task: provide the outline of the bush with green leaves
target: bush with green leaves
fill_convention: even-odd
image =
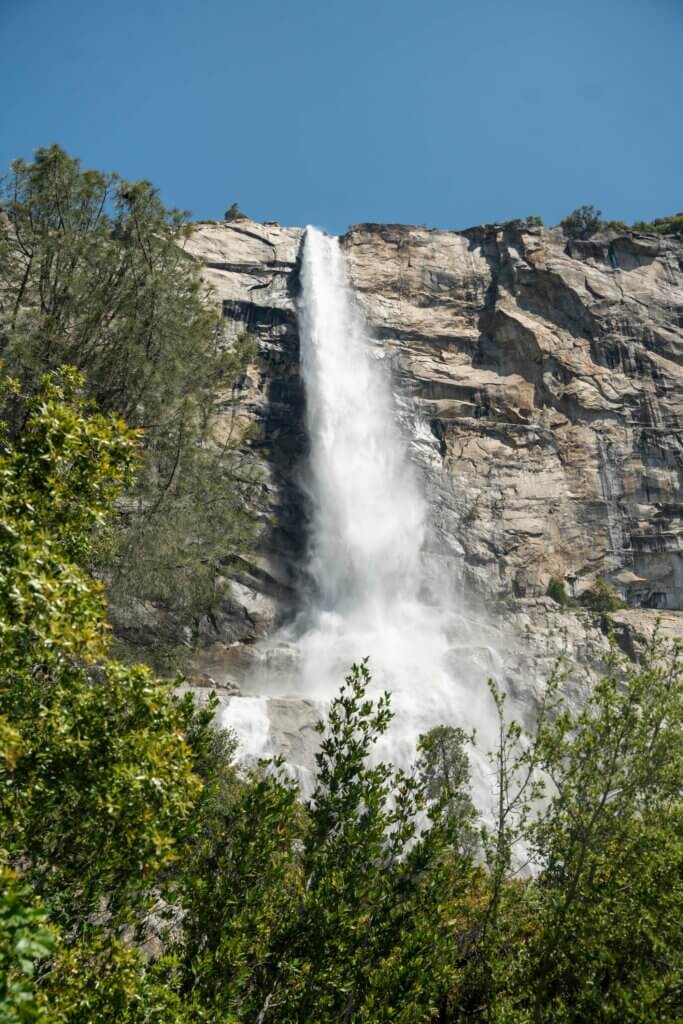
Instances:
[[[631,226],[631,230],[651,234],[674,235],[683,235],[683,211],[670,216],[657,218],[651,222],[638,221]]]
[[[557,577],[551,577],[549,581],[546,593],[550,598],[558,604],[564,607],[569,606],[573,603],[573,600],[567,591],[563,580]]]
[[[235,202],[225,211],[224,218],[225,222],[231,222],[248,219],[246,215],[240,209],[237,203]]]
[[[592,587],[582,593],[580,600],[582,605],[591,611],[601,613],[610,613],[625,607],[625,603],[614,588],[604,578],[598,577]]]
[[[214,836],[194,860],[185,887],[186,929],[178,955],[185,958],[187,995],[215,1008],[227,1020],[259,1020],[271,1022],[429,1021],[444,998],[456,970],[454,936],[445,908],[456,900],[472,870],[463,835],[471,830],[471,805],[466,800],[467,772],[460,760],[442,787],[435,772],[424,768],[418,775],[395,771],[388,765],[367,763],[375,742],[389,725],[391,714],[387,694],[374,703],[365,695],[370,674],[365,663],[355,666],[321,726],[315,790],[303,807],[294,788],[273,764],[267,774],[256,774],[225,810],[224,832],[217,843]],[[428,827],[419,831],[418,811],[425,813]]]
[[[646,1024],[654,1020],[668,1024],[680,1020],[683,967],[683,924],[679,910],[683,896],[683,671],[679,646],[666,646],[655,636],[637,665],[611,650],[604,672],[583,709],[572,713],[562,700],[561,675],[551,680],[533,732],[526,735],[518,725],[504,721],[504,699],[494,690],[500,718],[500,737],[494,760],[499,810],[492,825],[484,830],[484,846],[488,868],[478,938],[472,947],[462,989],[448,1019],[462,1023],[479,1013],[484,1020],[540,1024]],[[532,877],[519,876],[526,863],[534,868]]]
[[[581,240],[587,240],[598,231],[601,225],[601,211],[590,205],[583,205],[575,210],[559,223],[569,238]]]
[[[563,704],[563,676],[552,678],[531,733],[507,718],[504,697],[492,687],[500,734],[490,757],[495,803],[481,830],[481,864],[472,861],[470,841],[474,815],[469,798],[465,735],[452,726],[438,727],[425,737],[413,773],[367,762],[374,741],[387,728],[390,713],[387,699],[367,700],[368,668],[356,665],[323,725],[315,792],[303,807],[275,765],[236,790],[224,809],[224,823],[200,851],[184,881],[185,935],[175,952],[186,997],[230,1020],[338,1022],[349,1021],[459,1022],[646,1024],[654,1019],[673,1024],[680,1009],[682,865],[683,701],[679,652],[656,639],[636,666],[613,651],[586,707],[573,713]],[[421,832],[417,821],[427,812],[427,827]]]
[[[466,747],[474,742],[474,738],[458,727],[442,725],[433,728],[418,739],[416,770],[425,795],[428,799],[441,801],[444,814],[455,823],[457,840],[462,851],[474,852],[477,842],[477,814],[470,795],[470,763]]]
[[[106,896],[110,913],[128,914],[133,893],[143,892],[156,871],[173,858],[175,826],[189,812],[197,786],[185,738],[189,709],[176,706],[168,685],[159,683],[144,666],[128,667],[109,660],[103,588],[81,568],[123,489],[129,485],[138,454],[137,439],[118,418],[95,413],[83,402],[78,375],[69,371],[46,378],[35,396],[26,400],[24,428],[18,440],[4,439],[0,462],[0,716],[17,734],[17,751],[10,765],[0,766],[0,809],[3,815],[2,843],[14,862],[27,863],[26,874],[36,892],[51,900],[53,919],[58,901],[65,921],[94,912]]]
[[[140,958],[134,949],[118,956],[115,929],[140,922],[163,877],[178,856],[178,839],[201,790],[186,737],[195,717],[190,704],[176,701],[168,684],[155,679],[147,667],[119,665],[108,656],[109,636],[102,585],[84,571],[99,529],[103,529],[139,458],[137,437],[119,418],[94,412],[83,399],[80,377],[72,370],[47,376],[33,396],[23,396],[18,382],[6,382],[7,399],[20,398],[25,412],[22,433],[16,438],[6,429],[0,439],[0,851],[7,867],[22,876],[15,881],[4,871],[5,894],[0,923],[0,961],[8,962],[6,988],[0,995],[9,1004],[23,1001],[16,1020],[77,1021],[119,1019],[115,1014],[66,1012],[76,984],[81,984],[90,963],[90,999],[94,998],[97,948],[111,973]],[[35,984],[31,986],[32,963],[50,952],[59,938],[48,972],[35,971]],[[50,920],[50,942],[43,927]]]
[[[181,211],[165,209],[155,188],[147,182],[129,183],[114,175],[87,170],[57,146],[37,150],[34,162],[14,161],[10,174],[0,182],[0,354],[7,372],[21,381],[23,395],[35,394],[43,374],[68,363],[84,374],[87,393],[103,412],[116,412],[132,427],[145,430],[140,441],[144,456],[133,488],[121,503],[117,534],[102,538],[98,555],[108,585],[115,626],[138,656],[168,667],[174,662],[163,654],[179,649],[178,637],[191,636],[195,621],[214,604],[223,578],[252,543],[256,529],[247,502],[256,482],[240,451],[241,432],[228,414],[233,388],[253,348],[248,339],[226,346],[221,320],[197,264],[183,247],[191,229]],[[15,399],[3,411],[17,433],[21,431],[25,415],[24,405]]]
[[[531,823],[527,832],[530,854],[541,869],[537,882],[540,930],[530,944],[529,985],[534,1020],[632,1022],[675,1021],[681,1010],[680,980],[683,967],[683,924],[677,910],[683,898],[683,695],[679,649],[666,652],[654,643],[638,666],[611,652],[605,672],[584,709],[574,715],[557,703],[553,715],[538,726],[533,750],[538,766],[548,779],[548,809]]]
[[[626,222],[619,220],[611,220],[602,223],[601,228],[621,233],[629,232],[627,231],[632,230]]]
[[[37,965],[52,953],[55,947],[55,932],[48,927],[46,914],[34,897],[29,886],[17,879],[16,874],[0,863],[0,1021],[4,1024],[36,1024],[45,1019],[38,1002],[34,984],[34,977]]]

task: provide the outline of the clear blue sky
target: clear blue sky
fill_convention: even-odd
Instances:
[[[190,209],[197,218],[218,218],[233,199],[251,216],[294,224],[314,223],[338,233],[357,221],[389,221],[455,227],[537,213],[553,224],[580,203],[594,202],[609,219],[646,219],[683,209],[683,0],[193,0],[0,0],[1,94],[0,166],[56,141],[88,165],[154,181],[167,203]]]

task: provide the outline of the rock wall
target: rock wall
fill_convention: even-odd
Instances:
[[[568,593],[578,596],[602,577],[616,587],[630,607],[616,616],[625,628],[648,629],[659,609],[667,609],[666,630],[677,635],[683,606],[683,366],[683,241],[629,233],[568,242],[558,229],[545,230],[516,222],[452,232],[393,225],[355,225],[343,238],[352,284],[372,331],[393,363],[399,411],[427,488],[433,520],[431,555],[445,560],[467,603],[497,609],[502,629],[526,640],[530,652],[556,653],[564,645],[573,657],[591,663],[605,643],[591,616],[563,613],[545,596],[551,576],[564,581]],[[238,415],[256,428],[248,456],[263,465],[263,539],[259,558],[237,578],[221,608],[203,626],[203,668],[226,679],[240,672],[245,647],[295,611],[306,539],[306,508],[296,481],[306,449],[303,393],[299,376],[296,306],[302,229],[240,221],[199,226],[188,247],[204,263],[232,337],[248,329],[258,341],[259,359],[245,377],[239,394]],[[235,413],[226,400],[226,417]]]
[[[345,240],[353,281],[374,330],[394,349],[400,380],[438,440],[449,487],[442,528],[462,543],[467,574],[480,589],[523,596],[545,593],[551,575],[565,580],[578,595],[601,575],[613,581],[632,605],[680,610],[683,606],[682,448],[683,378],[683,247],[682,242],[635,235],[567,244],[560,231],[526,230],[517,223],[453,233],[369,225],[351,229]]]
[[[261,523],[261,542],[257,557],[233,577],[222,601],[200,625],[199,677],[206,676],[208,688],[216,684],[223,700],[236,690],[249,666],[254,642],[272,632],[295,611],[300,592],[299,578],[306,542],[306,510],[296,481],[307,443],[304,425],[304,394],[299,372],[299,347],[296,304],[300,252],[304,230],[239,220],[232,223],[199,224],[186,249],[204,264],[204,273],[221,308],[228,344],[248,331],[257,342],[259,356],[245,374],[236,393],[225,396],[225,431],[233,429],[233,417],[237,417],[239,427],[249,429],[245,457],[258,468],[262,481],[257,510]]]

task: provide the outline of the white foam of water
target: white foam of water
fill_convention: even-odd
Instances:
[[[495,713],[484,681],[499,658],[495,652],[458,633],[459,616],[449,599],[449,580],[435,577],[433,564],[427,581],[423,548],[429,515],[421,481],[409,458],[407,441],[401,432],[391,390],[390,367],[355,306],[339,241],[309,226],[305,238],[299,311],[302,373],[306,394],[310,457],[305,484],[312,510],[308,571],[312,584],[308,608],[287,635],[273,638],[271,647],[298,651],[297,663],[279,672],[263,668],[251,679],[251,692],[328,702],[335,696],[352,662],[369,655],[374,693],[390,690],[395,719],[377,754],[405,768],[414,758],[418,735],[441,723],[477,731],[479,751],[492,748]],[[242,736],[243,749],[252,759],[267,752],[279,725],[269,719],[269,701],[259,696],[231,700],[222,719]],[[482,810],[490,801],[490,769],[481,754],[474,753],[473,793]],[[294,774],[310,770],[293,764]]]
[[[221,723],[234,731],[239,741],[238,754],[244,761],[252,762],[270,753],[269,743],[271,730],[267,699],[262,697],[242,697],[228,701],[221,714]]]
[[[419,584],[420,553],[424,539],[426,508],[406,454],[406,446],[397,429],[386,367],[378,362],[353,305],[339,241],[311,228],[307,229],[302,268],[302,300],[300,309],[301,363],[307,401],[307,423],[311,446],[308,488],[314,512],[309,570],[317,587],[316,604],[321,614],[330,611],[349,616],[361,611],[385,621],[387,609],[403,599],[412,599]]]

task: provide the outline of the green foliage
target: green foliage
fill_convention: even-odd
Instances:
[[[14,446],[5,435],[0,462],[0,632],[5,670],[23,667],[28,656],[60,657],[67,648],[73,657],[84,657],[102,650],[103,628],[101,587],[88,582],[76,564],[89,560],[96,531],[105,527],[114,501],[132,480],[137,440],[119,419],[89,413],[79,393],[80,378],[70,370],[44,378],[37,396],[23,403],[23,431]],[[5,391],[10,398],[21,398],[17,382],[7,381]],[[33,646],[26,649],[29,635]]]
[[[542,870],[539,883],[541,929],[531,948],[531,980],[535,1020],[624,1022],[675,1019],[680,1008],[680,979],[683,966],[683,927],[677,909],[683,896],[683,819],[680,799],[683,776],[683,695],[679,649],[665,653],[654,643],[636,667],[613,652],[588,704],[575,715],[565,709],[539,725],[534,743],[539,766],[551,781],[549,805],[528,831],[531,852]]]
[[[658,233],[667,234],[683,235],[683,210],[670,217],[660,218],[655,219],[654,224]]]
[[[187,906],[186,931],[179,954],[190,961],[186,987],[204,1006],[208,1001],[229,1020],[308,1021],[428,1021],[453,974],[450,930],[444,912],[449,893],[460,883],[459,865],[469,871],[469,860],[453,851],[464,844],[458,836],[469,825],[446,813],[449,799],[429,795],[427,783],[382,764],[371,766],[366,762],[376,740],[386,729],[391,717],[387,695],[374,704],[365,697],[369,676],[366,664],[354,666],[340,695],[333,702],[321,732],[315,791],[304,809],[297,801],[295,788],[274,768],[249,780],[225,813],[225,833],[204,846],[187,880],[184,899]],[[428,829],[418,834],[417,811],[428,810]],[[465,765],[459,764],[459,781],[466,787]]]
[[[232,203],[230,207],[225,211],[224,218],[225,221],[230,222],[240,220],[248,219],[246,215],[240,210],[237,203]]]
[[[597,613],[607,614],[625,607],[625,603],[614,588],[607,581],[600,577],[597,578],[593,586],[581,594],[578,600],[568,594],[563,580],[556,577],[551,577],[546,591],[547,595],[563,608],[574,609],[580,606]]]
[[[15,441],[4,440],[0,461],[0,714],[4,752],[0,767],[0,848],[34,893],[40,895],[51,920],[72,932],[89,917],[104,913],[109,925],[139,919],[161,870],[175,861],[177,833],[194,804],[200,786],[185,737],[192,723],[189,705],[178,705],[167,686],[155,679],[147,668],[125,666],[109,660],[102,587],[79,566],[93,543],[93,531],[103,527],[137,460],[137,438],[115,417],[93,413],[80,394],[78,376],[71,372],[47,377],[36,396],[25,401],[25,430]]]
[[[593,586],[581,595],[581,603],[591,611],[602,613],[609,613],[625,607],[625,603],[620,597],[616,590],[605,580],[601,577],[598,577]]]
[[[451,852],[459,846],[459,821],[445,813],[447,801],[439,797],[430,804],[426,782],[380,763],[373,767],[367,759],[377,738],[387,729],[391,718],[388,694],[374,704],[365,697],[370,674],[365,663],[354,667],[342,691],[330,708],[317,759],[317,784],[309,806],[310,829],[304,844],[304,902],[293,964],[299,999],[296,1012],[283,1019],[374,1021],[378,1016],[397,1021],[428,1020],[435,1009],[435,1000],[451,974],[452,960],[449,930],[441,914],[449,888],[445,867],[447,853],[456,877],[470,863]],[[422,808],[428,808],[430,827],[419,834],[416,817]],[[296,980],[300,969],[304,971],[301,983]]]
[[[600,230],[609,230],[623,233],[631,231],[649,234],[672,235],[683,235],[683,211],[671,216],[657,218],[651,222],[639,221],[630,225],[620,220],[600,221],[601,211],[597,210],[592,206],[582,206],[575,210],[560,223],[569,238],[587,239]],[[531,222],[531,218],[527,218],[527,222]]]
[[[23,394],[35,394],[43,374],[69,363],[85,375],[87,393],[103,412],[113,411],[134,428],[143,428],[142,459],[135,487],[122,504],[116,535],[101,536],[99,555],[118,632],[145,656],[168,663],[162,656],[215,600],[221,577],[252,542],[255,528],[244,501],[254,487],[253,474],[244,468],[236,449],[241,433],[225,413],[232,389],[253,348],[247,340],[232,348],[224,344],[222,325],[196,263],[183,250],[190,229],[180,211],[165,209],[149,182],[126,183],[116,175],[85,170],[57,146],[38,150],[33,163],[17,160],[0,185],[0,351],[8,372],[20,381]],[[16,433],[22,430],[25,406],[17,399],[6,404],[5,413]]]
[[[469,736],[460,728],[441,725],[434,728],[419,738],[417,769],[419,778],[428,799],[442,802],[443,812],[456,826],[456,834],[463,849],[472,852],[476,844],[476,811],[472,802],[469,785],[470,773],[469,759],[466,750],[466,744],[474,742],[474,736]]]
[[[18,880],[15,874],[0,863],[0,1024],[35,1024],[46,1019],[38,1004],[34,988],[34,975],[36,964],[50,955],[55,945],[55,934],[48,926],[45,912],[36,904],[29,887]]]
[[[626,232],[630,230],[629,226],[626,222],[618,220],[611,220],[613,221],[602,222],[601,227],[605,229],[620,232]]]
[[[130,864],[136,872],[163,855],[169,842],[162,825],[170,826],[186,798],[166,807],[175,790],[161,788],[169,771],[169,784],[186,763],[176,714],[166,694],[145,669],[128,669],[105,660],[107,637],[102,590],[78,565],[90,552],[94,529],[103,527],[114,501],[128,483],[136,455],[136,440],[117,419],[89,413],[78,393],[78,377],[69,373],[48,378],[37,396],[27,402],[23,435],[0,455],[0,714],[16,737],[13,755],[0,769],[0,806],[5,816],[2,841],[15,858],[29,857],[31,878],[38,891],[59,892],[61,901],[93,907],[97,896],[128,884]],[[153,827],[142,839],[135,829],[147,818]]]
[[[250,777],[214,820],[214,827],[203,834],[184,875],[183,904],[186,914],[182,944],[176,953],[185,963],[184,987],[202,1005],[210,1006],[236,1020],[253,1012],[255,1020],[274,974],[278,973],[278,938],[291,920],[302,882],[296,852],[301,843],[303,821],[295,787],[286,784],[276,773]]]
[[[484,842],[489,868],[488,894],[478,944],[473,950],[459,1006],[449,1020],[470,1020],[468,1006],[485,1005],[484,1019],[493,1021],[576,1024],[645,1024],[654,1020],[672,1023],[680,1018],[680,980],[683,967],[683,925],[677,909],[683,896],[683,821],[680,798],[683,779],[683,689],[679,648],[665,649],[655,637],[638,667],[611,651],[604,674],[584,708],[575,714],[561,704],[561,676],[551,680],[534,732],[526,737],[518,726],[504,724],[502,699],[497,695],[501,738],[495,756],[499,808],[495,825],[485,830]],[[513,881],[519,864],[529,859],[537,874],[521,883]]]
[[[115,938],[103,928],[86,927],[81,929],[78,943],[60,948],[41,982],[39,994],[42,1005],[48,1008],[49,1024],[162,1024],[208,1024],[213,1019],[204,1015],[201,1008],[182,999],[178,992],[175,964],[165,959],[151,965],[128,943]]]
[[[558,604],[564,607],[572,605],[572,599],[566,590],[564,581],[556,577],[551,577],[546,591],[547,595]]]
[[[532,227],[543,227],[544,222],[542,217],[537,215],[528,215],[525,219],[527,226]]]
[[[668,235],[683,235],[683,210],[671,216],[657,218],[651,222],[638,221],[631,226],[631,230],[644,233]]]
[[[583,205],[575,210],[559,223],[567,236],[574,239],[585,240],[591,237],[601,227],[601,211],[590,205]]]

